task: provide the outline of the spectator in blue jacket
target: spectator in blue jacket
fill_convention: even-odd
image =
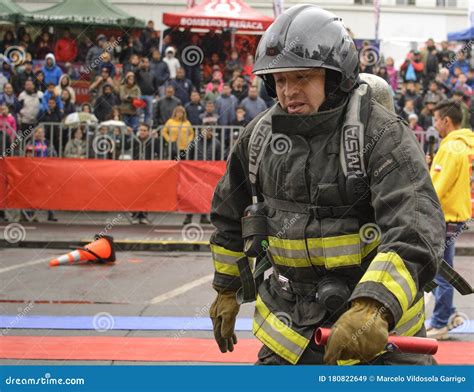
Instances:
[[[216,110],[219,117],[218,120],[219,125],[228,125],[232,124],[235,119],[235,112],[238,105],[238,100],[235,96],[231,94],[231,88],[228,83],[224,83],[222,93],[220,97],[216,99]]]
[[[175,96],[180,99],[183,105],[187,104],[190,100],[190,95],[194,88],[192,82],[186,78],[185,69],[181,67],[176,70],[176,78],[171,80],[170,84],[175,88]]]
[[[60,67],[56,65],[56,62],[54,54],[48,53],[45,58],[45,65],[40,69],[44,72],[45,78],[44,83],[48,85],[50,83],[54,83],[55,86],[59,84],[59,81],[62,74],[63,73]]]
[[[261,112],[267,109],[267,106],[265,102],[262,98],[258,96],[258,91],[256,86],[251,86],[249,89],[248,96],[242,100],[241,105],[245,110],[246,114],[246,121],[249,122],[254,118]]]
[[[47,91],[43,94],[43,96],[41,100],[41,106],[40,110],[41,114],[49,110],[48,104],[49,99],[55,99],[57,108],[61,111],[63,111],[63,103],[60,96],[56,95],[55,85],[51,82],[48,85]]]

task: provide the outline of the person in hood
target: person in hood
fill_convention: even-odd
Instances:
[[[45,65],[40,69],[43,71],[45,78],[44,82],[47,86],[50,83],[54,83],[54,85],[58,85],[61,77],[63,73],[60,67],[56,65],[56,62],[54,54],[48,53],[45,58]]]
[[[455,251],[455,240],[465,227],[465,222],[472,217],[471,190],[471,171],[474,152],[474,135],[471,129],[461,127],[463,115],[460,103],[453,100],[444,100],[434,108],[434,118],[435,126],[442,140],[430,168],[430,174],[445,217],[446,225],[446,241],[444,249],[444,258],[452,267]],[[427,330],[427,337],[435,338],[439,340],[444,340],[448,338],[448,331],[460,325],[463,321],[453,305],[453,287],[442,276],[438,275],[435,280],[438,285],[435,290],[435,305],[429,328]]]
[[[55,87],[55,93],[57,96],[61,96],[63,90],[67,90],[68,91],[71,98],[71,103],[75,105],[76,97],[75,92],[73,88],[71,86],[71,79],[69,75],[67,74],[63,74],[60,78],[59,84]]]
[[[181,67],[179,60],[175,57],[176,52],[174,48],[170,46],[166,49],[165,54],[165,58],[162,60],[167,64],[169,71],[170,79],[172,79],[176,78],[176,75],[177,69]]]

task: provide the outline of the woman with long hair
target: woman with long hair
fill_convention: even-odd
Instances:
[[[173,111],[171,118],[166,122],[162,130],[162,135],[165,141],[170,145],[171,153],[169,159],[184,159],[186,156],[186,150],[189,144],[194,138],[194,131],[191,124],[187,119],[186,110],[182,105],[178,105]]]

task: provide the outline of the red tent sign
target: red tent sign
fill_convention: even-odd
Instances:
[[[163,24],[173,27],[177,27],[219,29],[229,29],[255,31],[263,31],[267,29],[273,21],[273,18],[261,14],[253,9],[241,0],[204,0],[202,3],[181,13],[167,13],[163,14]]]

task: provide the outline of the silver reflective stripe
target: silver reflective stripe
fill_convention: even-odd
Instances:
[[[395,266],[391,261],[387,261],[377,260],[374,259],[371,263],[369,269],[371,271],[376,271],[385,272],[389,273],[394,280],[400,285],[404,292],[408,300],[408,308],[413,301],[413,296],[407,281],[397,270]]]
[[[278,331],[276,327],[272,327],[262,316],[258,311],[257,308],[254,315],[254,320],[264,332],[287,350],[294,354],[298,357],[304,352],[304,348],[302,348],[290,340],[286,338],[283,334]],[[254,332],[258,333],[258,330]]]
[[[397,335],[402,336],[400,335],[405,335],[406,332],[417,324],[420,320],[420,319],[424,318],[424,308],[422,308],[421,312],[417,312],[414,316],[405,323],[401,325],[394,329],[394,331]],[[417,332],[419,331],[415,331],[415,333]]]
[[[359,244],[355,244],[353,245],[346,245],[334,247],[326,247],[324,248],[325,256],[328,257],[333,257],[349,255],[359,255],[360,253],[360,248]]]
[[[324,257],[324,249],[321,247],[317,247],[319,248],[309,248],[309,253],[311,257]]]
[[[232,265],[237,265],[236,263],[239,258],[234,256],[219,254],[221,253],[212,252],[213,258],[214,260],[219,262],[222,263]]]
[[[280,257],[296,259],[306,259],[307,257],[306,251],[303,249],[293,249],[279,248],[274,246],[270,244],[269,250],[272,254]]]

